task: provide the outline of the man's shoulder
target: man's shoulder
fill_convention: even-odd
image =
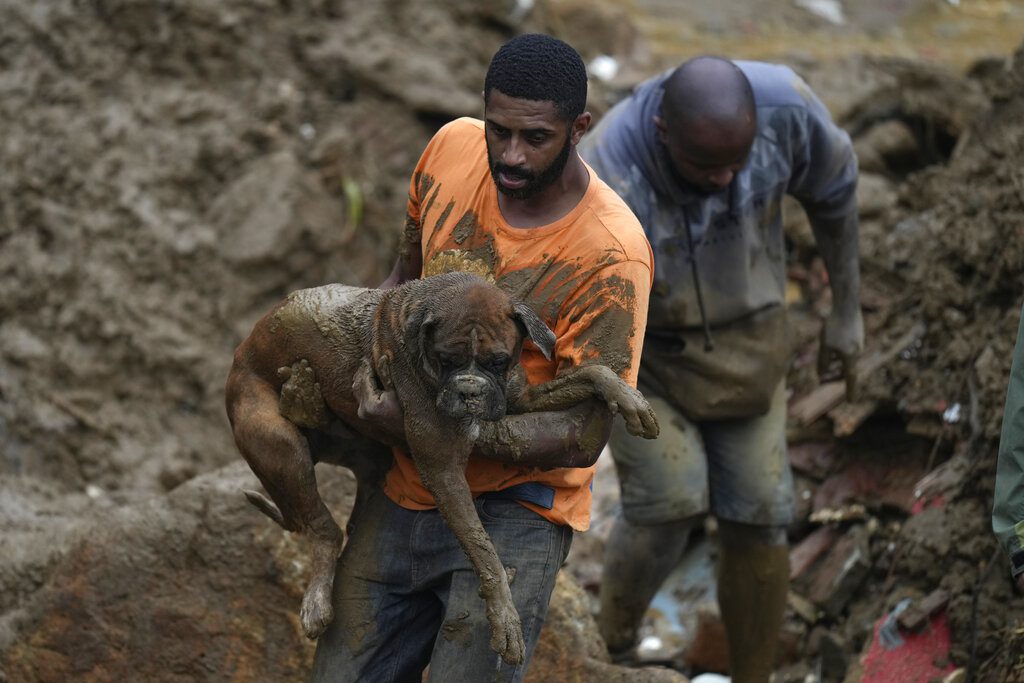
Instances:
[[[610,245],[617,245],[621,253],[620,260],[638,261],[651,266],[651,251],[647,238],[637,217],[621,197],[604,181],[596,173],[592,173],[592,182],[598,183],[588,208],[600,226],[601,236],[594,234],[593,246],[599,249],[605,249]]]
[[[472,173],[475,167],[485,168],[486,164],[485,143],[483,131],[483,122],[469,117],[464,117],[452,121],[441,127],[434,135],[421,158],[419,170],[434,176],[451,172],[461,176]]]
[[[807,108],[815,100],[815,96],[809,85],[793,69],[786,65],[764,62],[739,60],[734,62],[746,76],[753,90],[756,104],[759,108],[768,107],[794,107],[800,109]]]
[[[431,140],[430,147],[443,152],[451,151],[457,154],[468,148],[481,147],[485,144],[483,133],[484,125],[482,121],[469,117],[461,117],[446,124],[437,131]]]

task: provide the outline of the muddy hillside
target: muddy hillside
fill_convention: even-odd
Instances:
[[[351,1],[17,0],[0,6],[0,482],[0,681],[253,681],[306,679],[312,651],[296,619],[308,562],[304,545],[249,509],[238,490],[258,486],[234,448],[224,413],[223,385],[234,348],[266,310],[289,291],[332,281],[373,286],[389,272],[401,227],[410,172],[432,132],[454,117],[481,114],[480,90],[488,59],[502,42],[522,31],[551,32],[573,43],[593,67],[591,107],[598,115],[642,77],[670,63],[645,34],[633,4],[440,0]],[[987,525],[1001,408],[1024,285],[1024,51],[979,62],[967,74],[911,59],[793,54],[791,59],[855,138],[863,172],[860,202],[869,354],[877,360],[857,404],[824,405],[812,364],[818,323],[829,305],[821,264],[797,211],[787,227],[794,317],[801,342],[791,374],[793,459],[809,504],[790,534],[795,546],[827,535],[826,548],[857,546],[863,571],[847,581],[842,601],[814,585],[830,577],[820,561],[795,580],[781,680],[860,678],[873,638],[872,625],[903,600],[943,591],[950,638],[940,670],[963,667],[987,681],[1012,677],[1024,644],[1018,628],[1024,600],[1014,594]],[[592,622],[604,511],[614,506],[614,483],[595,497],[595,534],[577,539],[530,680],[677,680],[721,665],[675,650],[658,654],[655,668],[628,670],[610,664]],[[345,519],[354,492],[350,475],[333,467],[320,473],[322,491],[340,521]],[[905,482],[895,494],[869,487],[836,489],[853,462],[872,467],[870,479]]]

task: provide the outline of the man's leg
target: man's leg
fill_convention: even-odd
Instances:
[[[443,606],[432,592],[414,584],[415,559],[408,549],[421,512],[406,510],[395,504],[376,486],[365,486],[366,491],[353,513],[349,526],[349,539],[339,560],[333,591],[334,620],[317,641],[312,680],[318,683],[346,683],[358,681],[419,683],[440,624]]]
[[[482,522],[509,576],[512,598],[521,620],[526,649],[524,663],[515,666],[504,663],[490,647],[490,634],[484,601],[479,596],[480,582],[448,528],[428,533],[438,538],[442,532],[451,538],[432,560],[440,575],[447,570],[447,580],[435,588],[445,607],[444,617],[430,660],[430,680],[440,683],[451,681],[522,681],[542,628],[557,574],[569,550],[572,538],[572,528],[553,524],[514,500],[486,498],[476,500],[476,507]]]
[[[631,524],[620,514],[615,521],[606,546],[600,593],[599,629],[614,660],[626,659],[638,641],[638,633],[643,617],[655,595],[668,576],[681,560],[695,518],[647,526]]]
[[[729,643],[731,680],[737,683],[765,683],[774,670],[780,629],[782,624],[789,584],[788,547],[785,542],[785,529],[780,527],[754,526],[721,520],[719,524],[720,552],[718,570],[718,600]]]
[[[729,643],[731,678],[736,683],[765,683],[774,669],[780,629],[784,613],[789,584],[788,550],[785,529],[793,515],[793,481],[786,454],[785,427],[786,410],[784,385],[780,382],[768,412],[763,416],[739,420],[725,420],[701,424],[708,453],[712,513],[719,519],[720,552],[718,574],[719,604]]]
[[[636,644],[641,621],[653,597],[683,556],[692,526],[708,508],[707,471],[700,430],[659,397],[647,394],[661,427],[661,434],[657,440],[646,440],[628,435],[621,422],[616,421],[610,443],[622,492],[622,512],[616,520],[605,548],[600,597],[599,629],[613,657],[626,655]]]

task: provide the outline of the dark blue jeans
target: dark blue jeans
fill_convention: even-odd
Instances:
[[[490,632],[477,576],[450,529],[436,510],[410,511],[395,504],[376,488],[353,514],[349,529],[350,537],[338,564],[333,597],[335,619],[317,642],[313,678],[317,683],[373,682],[419,682],[429,662],[431,682],[522,681],[542,626],[557,573],[571,546],[572,528],[555,525],[512,500],[482,497],[476,501],[477,512],[511,578],[510,589],[523,626],[527,660],[519,666],[506,665],[489,646]]]

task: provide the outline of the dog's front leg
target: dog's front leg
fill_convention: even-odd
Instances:
[[[525,647],[520,619],[513,602],[506,572],[477,514],[469,487],[465,478],[465,468],[473,445],[464,435],[453,430],[438,429],[435,425],[437,420],[423,421],[407,415],[406,430],[411,456],[418,469],[423,485],[433,496],[440,513],[452,530],[471,563],[481,583],[480,594],[485,601],[487,616],[491,631],[491,647],[509,664],[521,664],[525,655]]]
[[[630,386],[606,366],[593,364],[579,367],[566,372],[547,382],[534,385],[522,384],[521,391],[514,397],[509,411],[517,413],[566,410],[587,399],[595,398],[604,402],[612,413],[621,413],[629,433],[646,438],[656,438],[659,432],[659,427],[655,413],[641,393]],[[510,386],[521,386],[518,382],[510,382]]]

